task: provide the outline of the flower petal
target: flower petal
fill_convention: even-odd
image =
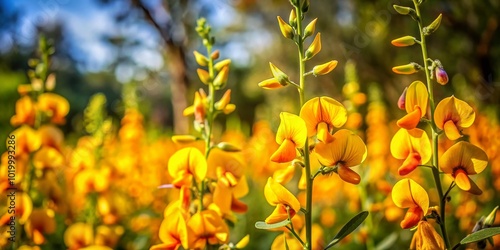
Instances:
[[[421,208],[417,206],[413,207],[410,207],[405,215],[404,219],[402,220],[400,224],[401,228],[406,229],[412,228],[413,227],[419,223],[424,215],[424,214]]]
[[[276,143],[280,144],[286,139],[291,140],[295,145],[295,147],[300,148],[304,147],[307,136],[307,131],[306,124],[302,118],[296,115],[286,112],[281,112],[280,115],[281,122],[277,132],[276,139]]]
[[[269,177],[265,187],[264,193],[267,200],[269,204],[274,205],[282,204],[290,206],[296,212],[300,210],[300,204],[296,197],[289,191],[279,183],[275,182],[273,178]]]
[[[421,165],[422,163],[420,154],[413,152],[414,153],[410,153],[406,159],[398,170],[399,175],[403,176],[408,174],[410,173],[418,167],[418,165]]]
[[[401,208],[404,208],[417,206],[421,208],[424,214],[426,214],[429,207],[429,199],[426,190],[422,187],[416,182],[410,179],[406,178],[397,182],[394,186],[392,192],[392,198],[395,205]]]
[[[274,152],[270,159],[271,159],[271,161],[280,163],[289,162],[295,159],[296,157],[296,149],[295,145],[291,140],[287,139],[285,139],[281,144],[278,149]]]
[[[452,120],[449,120],[445,122],[444,127],[444,131],[446,135],[449,140],[456,140],[458,139],[462,136],[459,130],[455,124]]]
[[[338,174],[341,179],[349,183],[354,184],[359,184],[361,179],[359,175],[354,171],[351,169],[347,167],[339,166],[338,170]]]
[[[408,89],[406,93],[405,106],[407,113],[411,113],[413,111],[418,107],[421,111],[421,117],[425,116],[427,109],[428,98],[428,94],[426,86],[420,81],[414,81],[408,88]]]
[[[420,108],[418,107],[417,107],[412,111],[410,112],[406,115],[397,121],[397,125],[400,127],[408,130],[416,128],[419,122],[420,122],[420,118],[423,116]]]
[[[345,124],[347,120],[347,112],[344,106],[340,103],[332,98],[328,97],[317,97],[312,99],[311,99],[304,104],[301,109],[300,116],[306,123],[307,131],[308,136],[310,137],[315,135],[317,131],[317,127],[320,122],[324,122],[330,126],[339,128]]]
[[[442,129],[447,121],[451,120],[455,123],[457,127],[461,128],[465,128],[470,127],[473,123],[475,119],[475,113],[472,107],[466,102],[452,96],[442,99],[438,104],[435,111],[434,116],[435,123],[438,128]]]
[[[471,175],[475,174],[480,173],[485,169],[488,163],[488,157],[484,151],[480,148],[468,142],[460,141],[449,148],[440,158],[440,166],[442,171],[446,173],[451,174],[458,168],[464,169],[467,175]]]
[[[334,141],[331,143],[319,143],[316,147],[316,152],[318,155],[318,159],[320,163],[326,166],[333,166],[341,162],[343,167],[351,167],[356,166],[362,163],[366,157],[366,146],[360,137],[350,131],[346,129],[342,129],[333,134]]]

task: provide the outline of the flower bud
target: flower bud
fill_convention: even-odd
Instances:
[[[209,74],[206,70],[198,68],[197,71],[199,77],[202,83],[204,83],[205,85],[209,85],[208,84],[210,80],[210,76]]]
[[[406,110],[405,101],[406,103],[406,95],[408,87],[406,87],[403,91],[401,95],[398,100],[397,104],[399,109],[404,110]]]
[[[284,86],[288,85],[289,82],[288,75],[287,75],[273,64],[270,61],[270,66],[272,73],[274,77],[280,84]]]
[[[43,84],[41,80],[37,78],[35,79],[33,79],[31,83],[32,89],[37,92],[42,90],[43,88]]]
[[[444,69],[440,67],[436,67],[435,70],[436,81],[440,84],[442,85],[446,85],[447,84],[449,79],[447,74],[445,70]]]
[[[226,152],[239,152],[242,150],[238,147],[236,147],[236,146],[226,142],[219,142],[216,147]]]
[[[416,63],[413,62],[408,64],[393,67],[392,70],[394,73],[401,74],[412,74],[418,72],[422,67]]]
[[[231,61],[230,59],[227,59],[223,60],[219,62],[214,65],[214,69],[217,71],[221,71],[222,68],[228,65],[230,65]]]
[[[200,124],[204,122],[206,112],[205,109],[205,105],[202,96],[199,92],[195,92],[194,105],[193,103],[194,111],[195,121]]]
[[[32,87],[32,85],[28,84],[20,84],[17,89],[18,93],[22,96],[26,95],[27,94],[33,90]]]
[[[307,60],[315,56],[321,49],[321,33],[317,33],[312,43],[306,51],[304,60]]]
[[[195,57],[196,62],[201,66],[207,66],[208,62],[208,60],[205,56],[200,53],[196,51],[193,51],[193,53]]]
[[[229,88],[224,94],[222,98],[217,102],[214,105],[214,107],[218,110],[222,110],[228,105],[230,101],[230,97],[231,91]]]
[[[310,22],[306,27],[304,31],[304,38],[306,38],[310,36],[314,33],[315,29],[316,21],[317,23],[317,18],[316,18]]]
[[[229,67],[227,64],[226,66],[222,68],[215,78],[213,82],[215,89],[219,89],[224,88],[225,84],[226,85],[229,73]]]
[[[310,2],[309,0],[304,0],[301,7],[302,12],[305,13],[309,10]]]
[[[294,36],[292,27],[288,24],[279,16],[277,17],[280,29],[284,37],[285,37],[289,39],[293,39]]]
[[[297,18],[296,14],[295,9],[292,9],[289,16],[289,23],[292,27],[296,27],[297,23]]]
[[[397,5],[393,5],[393,7],[395,10],[397,12],[402,15],[408,15],[412,9],[409,7]]]
[[[497,211],[499,207],[500,206],[496,206],[492,211],[484,220],[484,226],[486,227],[490,227],[494,224],[496,216]]]
[[[219,50],[215,50],[210,56],[212,60],[214,60],[218,59],[220,55],[220,51]]]
[[[241,249],[245,248],[248,244],[250,239],[250,235],[248,234],[244,237],[235,245],[236,249]]]
[[[323,75],[330,73],[333,69],[337,66],[338,62],[337,60],[333,60],[326,63],[319,65],[314,66],[313,70],[312,71],[314,76]]]
[[[416,40],[414,37],[410,36],[403,36],[405,37],[398,38],[391,41],[391,44],[397,47],[405,47],[414,45]]]
[[[52,74],[49,74],[46,80],[45,84],[45,88],[47,91],[51,91],[55,88],[56,82],[56,77],[54,73],[50,73]]]
[[[436,31],[439,27],[441,22],[442,16],[442,14],[440,14],[431,24],[426,27],[423,28],[423,31],[424,35],[429,35]]]
[[[190,135],[175,135],[171,138],[174,143],[190,143],[195,141],[198,139],[194,136]]]
[[[265,89],[277,89],[285,86],[287,85],[282,85],[274,78],[269,78],[271,79],[267,79],[258,83],[258,86]]]

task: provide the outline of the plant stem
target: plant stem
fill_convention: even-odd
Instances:
[[[311,175],[311,171],[309,155],[309,144],[308,139],[305,141],[304,151],[306,182],[306,211],[305,215],[306,227],[306,249],[312,249],[312,205],[313,183],[314,178]],[[295,8],[297,16],[297,31],[296,29],[297,37],[297,43],[299,59],[299,88],[298,88],[300,99],[300,107],[304,106],[305,100],[304,94],[305,80],[305,68],[303,43],[302,32],[302,25],[303,15],[300,2],[299,0],[299,4]]]
[[[434,102],[433,87],[430,74],[429,68],[429,63],[425,35],[423,29],[422,18],[417,0],[413,0],[415,8],[416,14],[419,20],[418,23],[421,40],[420,41],[424,66],[424,70],[426,75],[426,79],[429,96],[430,112],[430,116],[432,132],[432,166],[433,164],[432,172],[436,187],[440,200],[440,214],[441,220],[439,224],[444,241],[447,249],[450,249],[450,244],[446,228],[445,213],[446,199],[443,199],[444,195],[439,174],[439,170],[438,151],[438,132],[434,122],[435,103]]]

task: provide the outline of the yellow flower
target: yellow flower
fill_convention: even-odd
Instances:
[[[434,115],[434,119],[437,127],[444,130],[444,131],[449,140],[455,140],[461,137],[460,129],[470,127],[473,123],[475,119],[475,113],[472,107],[465,102],[452,96],[444,99],[440,101],[436,107]]]
[[[338,62],[337,60],[333,60],[326,63],[319,65],[314,66],[312,71],[315,76],[319,75],[323,75],[327,74],[333,70],[337,66]]]
[[[469,175],[474,175],[482,172],[486,167],[488,163],[488,157],[484,151],[478,147],[468,142],[462,141],[451,146],[440,158],[440,167],[443,172],[450,175],[460,189],[464,190],[476,195],[480,195],[482,192],[476,184],[470,179]]]
[[[85,169],[81,171],[76,175],[74,180],[75,192],[78,194],[86,194],[92,192],[102,192],[107,190],[109,186],[110,174],[110,170],[105,168],[101,169]]]
[[[25,225],[25,230],[29,238],[31,238],[36,245],[40,245],[44,244],[46,240],[44,234],[51,234],[55,232],[56,228],[56,224],[54,218],[54,211],[46,209],[34,209],[31,214],[29,219]]]
[[[307,137],[307,131],[305,122],[298,116],[290,113],[284,112],[280,113],[281,122],[276,135],[276,142],[281,145],[271,157],[271,161],[280,163],[287,162],[291,161],[296,158],[296,148],[300,148],[304,147]]]
[[[318,32],[315,37],[313,41],[309,47],[305,52],[304,54],[305,56],[304,60],[308,60],[313,57],[318,53],[320,52],[322,47],[321,44],[321,33]]]
[[[217,245],[227,243],[229,239],[229,230],[227,226],[220,216],[214,211],[210,210],[205,210],[195,214],[190,218],[188,222],[188,226],[192,231],[192,235],[193,239],[189,247],[195,249],[205,249],[206,244],[213,245]]]
[[[284,187],[280,184],[274,181],[273,177],[269,177],[264,190],[265,197],[268,203],[276,207],[272,214],[266,218],[265,222],[269,224],[274,224],[286,220],[290,216],[291,219],[300,209],[300,204],[297,198]]]
[[[206,112],[207,106],[207,97],[205,91],[202,89],[198,90],[200,91],[195,92],[194,103],[194,104],[184,109],[183,114],[185,116],[189,116],[194,114],[196,123],[197,122],[202,124],[205,119]]]
[[[417,229],[412,239],[410,247],[411,250],[445,250],[445,244],[440,234],[438,234],[434,228],[429,222],[425,221],[420,221],[418,224]]]
[[[315,97],[304,104],[300,112],[300,117],[305,121],[307,129],[307,136],[310,137],[316,135],[319,141],[327,143],[331,142],[333,139],[330,130],[334,127],[338,128],[344,125],[347,120],[347,112],[345,108],[342,104],[330,97]]]
[[[367,153],[366,146],[360,137],[356,135],[352,132],[346,129],[342,129],[333,134],[333,141],[330,143],[319,143],[316,147],[316,152],[318,155],[318,159],[321,164],[325,166],[338,166],[338,173],[340,178],[345,181],[354,184],[358,184],[360,181],[360,176],[349,168],[359,165],[365,160]]]
[[[394,186],[392,192],[392,197],[394,204],[400,208],[409,208],[403,220],[400,225],[403,229],[407,229],[417,225],[420,220],[426,215],[429,207],[429,199],[426,190],[417,183],[410,179],[406,178],[397,182]]]
[[[45,112],[46,115],[51,118],[51,122],[55,124],[65,124],[65,117],[68,113],[70,108],[69,103],[65,98],[59,95],[52,93],[42,93],[38,98],[38,102],[37,104],[40,111]]]
[[[80,249],[91,245],[94,237],[93,234],[93,229],[91,225],[79,222],[71,225],[66,230],[64,234],[64,242],[68,249],[73,250]]]
[[[36,168],[40,169],[51,168],[56,168],[63,167],[64,165],[64,158],[62,154],[54,148],[47,146],[43,146],[40,150],[35,153],[33,160],[33,164]]]
[[[289,39],[293,39],[294,35],[292,27],[288,24],[279,16],[277,16],[277,18],[281,32],[282,32],[283,36]]]
[[[230,97],[231,91],[232,90],[228,89],[220,100],[214,104],[214,107],[218,110],[223,111],[223,113],[228,114],[235,110],[236,106],[234,104],[230,104]]]
[[[432,155],[430,141],[426,133],[420,129],[417,128],[409,130],[403,129],[399,129],[396,133],[392,139],[390,146],[390,150],[392,155],[397,159],[404,159],[404,161],[398,170],[399,175],[403,176],[408,174],[418,167],[420,165],[429,161]]]
[[[284,87],[286,85],[283,85],[277,80],[273,77],[265,80],[258,83],[258,86],[264,89],[276,89]]]
[[[52,125],[42,125],[38,130],[41,141],[41,144],[47,146],[57,149],[59,151],[61,151],[63,146],[64,140],[64,135],[60,129]]]
[[[36,131],[32,128],[26,125],[23,125],[12,132],[13,136],[14,134],[16,138],[16,156],[27,154],[28,154],[37,150],[40,148],[42,141],[37,131]]]
[[[29,96],[24,96],[17,100],[15,108],[16,114],[12,117],[10,121],[12,126],[17,126],[22,124],[33,125],[35,120],[36,114],[36,109],[35,105],[32,100]]]
[[[414,81],[408,88],[406,92],[405,103],[405,107],[407,114],[403,117],[397,121],[397,125],[402,128],[409,129],[413,129],[419,124],[420,118],[424,117],[427,111],[428,95],[427,89],[425,85],[420,81]]]
[[[169,160],[168,165],[168,172],[174,179],[172,184],[176,187],[179,188],[184,185],[191,186],[193,175],[198,182],[204,179],[207,173],[207,164],[205,159],[202,153],[197,149],[192,147],[188,147],[180,150],[175,153]]]
[[[184,249],[188,249],[190,241],[190,236],[192,236],[191,228],[188,228],[186,221],[180,209],[171,209],[168,214],[165,214],[165,217],[160,226],[159,233],[159,237],[162,242],[162,244],[155,245],[150,248],[150,250],[171,249],[178,249],[182,246]]]

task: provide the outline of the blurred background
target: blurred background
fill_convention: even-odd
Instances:
[[[35,57],[39,34],[44,34],[55,48],[50,71],[57,74],[57,83],[54,91],[68,99],[71,109],[63,129],[68,145],[75,145],[79,136],[85,133],[82,124],[84,110],[93,94],[103,93],[107,100],[105,107],[108,115],[118,122],[125,113],[124,92],[129,87],[135,91],[138,108],[144,117],[144,125],[148,138],[192,133],[192,118],[182,116],[182,111],[192,103],[195,90],[203,87],[196,73],[197,66],[192,51],[204,49],[194,29],[198,18],[205,17],[212,28],[221,57],[231,59],[232,63],[227,87],[232,90],[232,101],[237,107],[235,112],[219,120],[219,137],[223,129],[236,131],[251,141],[257,132],[272,142],[278,124],[280,111],[298,112],[296,93],[293,88],[265,92],[257,86],[258,82],[271,77],[268,63],[272,62],[289,75],[292,80],[297,79],[298,71],[295,45],[280,34],[276,19],[278,15],[287,20],[291,6],[287,0],[260,1],[256,0],[90,0],[81,1],[59,0],[0,0],[0,124],[0,134],[2,139],[15,128],[8,122],[15,112],[18,85],[30,83],[27,74],[29,59]],[[324,0],[312,2],[305,24],[317,17],[316,31],[322,32],[322,51],[308,63],[309,67],[336,59],[340,63],[332,73],[308,81],[306,99],[322,95],[330,96],[343,102],[351,113],[360,114],[348,125],[368,137],[370,125],[375,135],[373,117],[383,117],[381,126],[388,131],[381,147],[386,155],[390,136],[395,132],[394,121],[405,113],[395,105],[403,89],[415,80],[424,78],[419,74],[404,76],[394,74],[391,70],[392,66],[416,62],[421,63],[421,53],[419,47],[397,48],[390,44],[391,40],[406,35],[418,36],[417,26],[411,18],[399,15],[392,8],[392,4],[409,5],[409,1]],[[442,0],[425,2],[422,9],[425,22],[429,23],[442,13],[441,28],[428,39],[429,55],[440,60],[450,79],[448,86],[436,88],[436,98],[441,99],[452,94],[471,103],[484,118],[472,131],[475,140],[483,143],[483,148],[493,143],[487,139],[486,127],[496,126],[492,133],[498,138],[499,92],[500,52],[499,1]],[[500,198],[492,185],[494,177],[489,176],[478,185],[492,188],[485,198],[471,204],[462,202],[472,198],[466,195],[455,200],[457,217],[470,218],[467,222],[457,222],[455,226],[466,232],[480,215],[487,213],[494,207],[492,202]],[[248,249],[261,249],[270,245],[275,234],[252,230],[255,220],[263,220],[273,207],[266,206],[257,210],[250,208],[247,214],[239,218],[244,221],[237,229],[235,240],[249,232],[253,240]],[[264,173],[258,178],[249,174],[250,195],[242,200],[249,204],[264,204],[262,189],[266,178]],[[375,193],[369,204],[384,203],[386,185],[373,183],[366,185],[365,195]],[[327,209],[324,217],[318,218],[327,228],[338,227],[345,221],[342,211],[338,215]],[[359,203],[357,195],[353,204],[345,205],[339,196],[336,204],[354,213],[369,205]],[[387,233],[371,225],[374,243],[385,243]],[[372,218],[372,223],[392,221],[383,210],[380,216]],[[411,233],[405,232],[398,242],[404,246],[409,242]],[[259,129],[254,128],[262,120],[269,121],[269,127]],[[375,112],[369,107],[372,102],[383,108]],[[356,246],[361,248],[365,242],[361,235]],[[326,198],[331,190],[320,190]],[[386,177],[389,183],[394,182],[394,176]],[[399,230],[398,222],[392,224],[393,229]],[[346,190],[357,190],[352,186],[345,186]],[[396,240],[392,237],[387,245],[392,245]],[[495,181],[496,190],[500,190],[500,183]],[[5,144],[0,144],[0,151],[5,151]],[[367,147],[378,147],[375,142]],[[478,207],[488,203],[483,210]],[[384,158],[383,164],[391,163]],[[500,175],[497,165],[495,174]]]

